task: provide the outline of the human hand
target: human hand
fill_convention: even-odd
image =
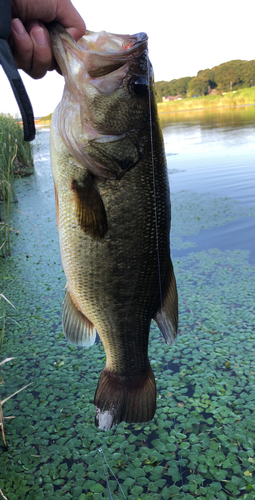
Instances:
[[[22,69],[33,78],[37,79],[43,77],[48,70],[52,70],[56,68],[56,63],[53,56],[49,32],[43,23],[46,22],[58,21],[73,37],[77,42],[85,33],[86,28],[84,22],[81,17],[72,4],[70,0],[11,0],[12,20],[12,25],[11,34],[9,42],[18,68]]]

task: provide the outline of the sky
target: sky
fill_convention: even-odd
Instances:
[[[155,81],[176,79],[187,76],[195,76],[199,70],[209,68],[234,59],[250,60],[255,59],[254,28],[254,0],[244,0],[237,2],[230,0],[215,0],[211,2],[183,0],[178,2],[169,0],[148,1],[130,0],[126,3],[119,0],[94,0],[90,2],[83,0],[74,0],[72,2],[83,18],[88,29],[92,31],[104,31],[121,34],[132,34],[140,32],[147,32],[149,39],[149,54],[154,70]],[[35,117],[45,116],[53,111],[61,99],[64,85],[64,79],[54,71],[49,73],[41,80],[33,80],[21,70],[21,76],[32,104]],[[7,79],[0,67],[0,113],[9,113],[15,116],[20,115],[19,110]]]

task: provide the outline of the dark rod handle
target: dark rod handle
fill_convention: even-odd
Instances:
[[[10,0],[0,0],[0,38],[7,40],[11,32],[11,22],[12,18],[11,13],[11,7]]]

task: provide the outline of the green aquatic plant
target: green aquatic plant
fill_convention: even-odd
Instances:
[[[69,344],[64,338],[61,323],[61,310],[65,284],[65,279],[61,264],[54,210],[53,186],[46,186],[46,166],[43,170],[45,177],[33,178],[28,188],[25,178],[17,181],[17,192],[20,202],[20,211],[11,212],[11,218],[20,232],[18,236],[11,234],[12,256],[0,261],[1,292],[15,304],[16,311],[6,302],[6,327],[9,333],[3,340],[4,357],[16,357],[4,365],[5,384],[0,386],[3,401],[18,388],[32,383],[27,389],[6,401],[4,408],[6,415],[17,416],[5,424],[8,451],[1,445],[1,488],[10,500],[39,500],[60,498],[65,500],[110,499],[108,485],[114,500],[123,499],[116,476],[127,500],[185,500],[203,500],[255,500],[255,453],[254,449],[255,423],[254,317],[255,271],[249,260],[249,251],[212,249],[189,253],[174,259],[179,295],[180,333],[175,345],[166,347],[155,324],[150,325],[149,357],[157,382],[157,411],[153,421],[140,425],[121,424],[107,432],[95,428],[93,398],[99,375],[105,363],[105,353],[100,342],[88,350]],[[208,230],[214,225],[220,226],[236,218],[236,206],[225,199],[196,194],[195,200],[188,191],[187,195],[173,196],[174,234],[190,238],[203,226]],[[98,449],[103,451],[111,470],[106,467],[107,481]],[[195,217],[187,219],[191,201]],[[201,213],[208,206],[213,218]],[[246,208],[243,216],[250,217],[250,211]]]
[[[1,333],[0,336],[0,356],[1,354],[2,347],[3,345],[4,333],[5,329],[6,313],[6,309],[5,307],[6,303],[7,303],[13,307],[15,310],[15,306],[2,294],[0,294],[0,304],[2,300],[6,301],[4,303],[4,307],[1,308],[3,314],[0,319],[2,319],[3,320]]]
[[[3,441],[5,449],[7,450],[7,445],[5,436],[4,423],[4,419],[11,419],[15,418],[14,416],[4,417],[3,412],[3,404],[9,399],[27,387],[28,386],[25,386],[14,393],[10,396],[1,401],[1,394],[0,397],[0,424],[2,436]],[[1,319],[3,320],[2,330],[0,336],[0,356],[2,355],[1,354],[3,343],[5,327],[5,322],[6,318],[5,313],[5,311]],[[9,361],[10,361],[16,358],[10,357],[9,357],[0,362],[0,366],[2,366]],[[14,305],[2,294],[0,294],[0,300],[3,299],[8,303],[15,309]],[[0,378],[0,384],[4,383],[3,377],[1,380]]]
[[[41,220],[41,229],[48,227],[53,239],[50,246],[46,237],[38,247],[31,225],[25,229],[24,239],[31,249],[31,258],[18,251],[5,264],[0,273],[6,286],[5,293],[11,294],[16,305],[20,328],[14,323],[8,325],[8,337],[4,345],[6,356],[11,351],[16,358],[5,366],[7,382],[3,390],[7,393],[19,379],[21,384],[31,383],[23,395],[19,394],[6,402],[8,414],[19,417],[6,423],[9,449],[3,456],[3,485],[7,494],[11,494],[13,499],[62,498],[66,500],[74,498],[110,498],[98,449],[102,449],[128,500],[167,500],[171,498],[183,499],[183,493],[178,454],[179,453],[184,485],[185,499],[226,500],[240,499],[251,500],[255,491],[254,474],[254,379],[253,360],[254,330],[253,323],[254,269],[248,262],[247,252],[210,250],[192,254],[175,262],[180,298],[180,337],[172,348],[165,348],[156,325],[152,325],[149,348],[150,361],[157,380],[158,392],[156,417],[151,423],[131,426],[124,423],[107,432],[97,430],[94,425],[93,395],[100,371],[104,365],[104,352],[101,344],[94,345],[88,350],[73,346],[65,341],[62,334],[60,311],[65,281],[60,264],[53,217],[46,224]],[[108,470],[108,483],[114,499],[122,498],[118,485]],[[235,290],[238,281],[240,293],[237,301]],[[175,416],[176,430],[172,421]]]
[[[13,397],[20,392],[30,385],[31,384],[27,384],[27,385],[23,387],[14,393],[3,400],[1,400],[1,395],[0,398],[0,424],[2,436],[3,441],[6,452],[8,448],[7,445],[5,436],[4,425],[4,419],[12,419],[16,417],[14,416],[12,416],[4,417],[2,408],[4,403],[9,399]],[[16,359],[14,358],[7,358],[0,362],[0,366],[13,359]]]

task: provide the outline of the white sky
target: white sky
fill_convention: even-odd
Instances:
[[[167,81],[186,76],[195,76],[199,70],[209,68],[234,59],[255,60],[254,30],[254,21],[255,7],[254,0],[243,0],[239,2],[231,0],[214,0],[210,2],[185,0],[178,1],[160,0],[155,2],[138,0],[130,0],[126,2],[119,0],[99,0],[93,1],[73,0],[74,5],[85,21],[88,29],[92,31],[105,31],[122,34],[132,34],[143,31],[149,35],[149,48],[150,58],[154,68],[155,81],[163,80]],[[35,117],[44,116],[53,111],[61,98],[63,87],[63,78],[53,71],[41,80],[33,80],[21,71],[21,75],[33,106]],[[0,112],[14,114],[20,114],[8,82],[0,67]]]

